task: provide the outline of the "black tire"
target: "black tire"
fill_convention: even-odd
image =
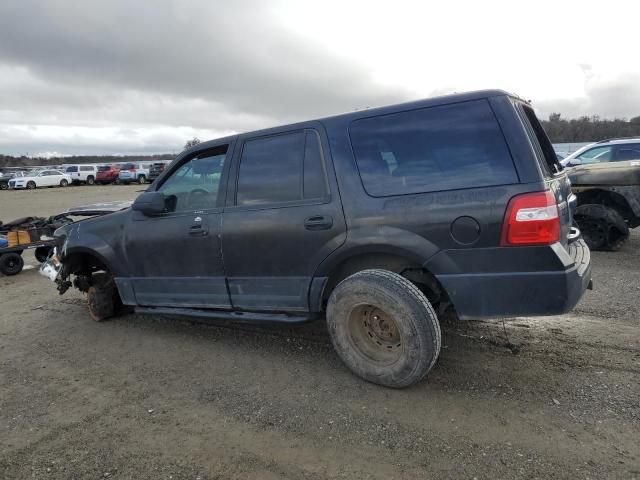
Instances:
[[[347,278],[337,285],[331,294],[327,308],[327,324],[333,345],[343,362],[357,375],[370,382],[393,388],[407,387],[421,380],[434,365],[440,352],[441,340],[440,326],[435,312],[425,295],[407,279],[395,273],[386,270],[372,269],[359,272]]]
[[[53,247],[48,247],[44,246],[46,247],[40,247],[36,248],[34,254],[39,263],[43,263],[47,260],[51,253],[53,249]]]
[[[62,179],[60,182],[60,187],[66,187],[70,184],[69,183],[66,179]]]
[[[138,183],[141,184],[141,185],[146,183],[146,176],[144,175],[139,175],[138,178]]]
[[[116,315],[120,309],[121,303],[113,277],[107,273],[97,273],[92,275],[92,283],[87,292],[87,300],[90,316],[97,322],[103,321]]]
[[[94,177],[92,176],[88,176],[86,180],[86,183],[89,185],[94,185],[95,181]]]
[[[27,189],[36,189],[37,187],[35,182],[33,181],[29,181],[26,186]]]
[[[0,272],[7,276],[15,275],[21,272],[25,263],[19,253],[14,252],[10,252],[0,255]]]
[[[629,237],[629,228],[621,214],[611,207],[599,204],[585,204],[579,206],[576,210],[574,218],[582,233],[583,238],[591,250],[617,251],[622,247]]]
[[[8,188],[8,182],[6,181],[0,181],[0,190],[7,190]]]

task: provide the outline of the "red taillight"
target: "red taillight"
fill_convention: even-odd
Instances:
[[[560,220],[558,206],[554,194],[548,190],[543,192],[528,193],[515,196],[509,202],[503,225],[501,246],[543,245],[549,245],[560,240]]]

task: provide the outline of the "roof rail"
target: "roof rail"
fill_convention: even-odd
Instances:
[[[622,140],[633,139],[640,139],[640,137],[636,136],[631,136],[627,137],[618,137],[607,139],[602,140],[594,143],[598,144],[605,143],[612,141]]]

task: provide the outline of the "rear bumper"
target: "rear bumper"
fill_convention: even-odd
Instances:
[[[452,301],[460,318],[464,320],[486,318],[494,318],[520,316],[542,316],[562,314],[573,309],[591,283],[591,262],[590,251],[581,237],[566,248],[559,245],[548,247],[558,257],[555,265],[562,268],[537,271],[512,271],[461,273],[436,275]]]

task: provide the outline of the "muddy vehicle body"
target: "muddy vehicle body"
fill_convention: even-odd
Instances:
[[[349,368],[363,379],[390,387],[405,387],[418,381],[433,367],[440,350],[440,318],[450,315],[465,319],[558,314],[571,310],[591,283],[590,251],[572,224],[575,202],[568,179],[529,104],[500,90],[448,96],[352,113],[203,142],[180,154],[128,209],[58,229],[55,280],[61,293],[73,285],[87,294],[90,316],[100,321],[132,307],[138,313],[173,314],[262,322],[297,322],[325,317],[334,348]]]
[[[629,236],[629,230],[640,226],[640,138],[603,141],[584,147],[562,161],[568,169],[573,191],[577,197],[578,203],[575,219],[590,248],[614,251],[622,247]]]

